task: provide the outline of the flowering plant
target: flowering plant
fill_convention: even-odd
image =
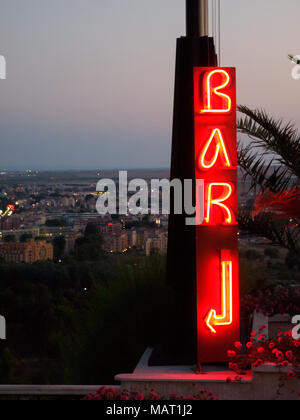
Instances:
[[[299,219],[300,215],[300,189],[298,183],[290,189],[285,190],[275,193],[269,189],[266,190],[260,193],[256,199],[255,204],[255,208],[252,215],[254,217],[263,212],[271,213],[275,218],[284,219]]]
[[[192,395],[181,397],[176,394],[172,394],[167,398],[161,396],[154,390],[147,394],[145,394],[134,392],[130,392],[126,390],[119,390],[118,388],[108,387],[103,386],[94,394],[90,394],[85,397],[84,400],[111,400],[120,401],[124,400],[147,401],[170,400],[172,401],[179,400],[177,401],[188,400],[202,400],[215,401],[219,400],[213,393],[202,389],[198,390]]]
[[[287,374],[287,378],[293,378],[300,373],[300,340],[294,340],[292,337],[292,332],[283,333],[279,331],[276,339],[272,340],[266,338],[264,331],[266,327],[262,326],[259,332],[258,338],[256,340],[257,333],[252,331],[250,340],[246,345],[245,353],[241,343],[235,343],[234,350],[228,350],[228,357],[232,360],[229,364],[229,368],[240,375],[244,374],[252,368],[258,368],[270,362],[280,368],[291,368]]]

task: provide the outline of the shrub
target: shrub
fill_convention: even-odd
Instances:
[[[294,340],[290,331],[284,334],[279,330],[276,339],[267,339],[264,333],[266,327],[262,326],[258,332],[253,331],[249,341],[246,345],[246,349],[239,343],[235,343],[234,350],[228,350],[228,357],[232,360],[229,364],[229,368],[238,374],[244,374],[252,368],[258,368],[267,363],[274,363],[278,368],[290,367],[290,373],[293,372],[293,376],[299,375],[300,361],[300,340]],[[291,378],[291,374],[287,376]]]
[[[266,248],[265,251],[265,256],[270,258],[273,259],[278,259],[279,257],[279,251],[278,249],[273,247],[274,248]]]
[[[300,287],[290,287],[276,286],[268,289],[256,291],[255,293],[246,295],[241,299],[241,309],[244,314],[248,316],[255,311],[260,312],[267,316],[270,316],[276,314],[286,314],[295,315],[300,313]]]
[[[176,394],[172,394],[167,397],[161,396],[154,390],[147,394],[145,394],[134,392],[130,392],[125,390],[121,391],[116,388],[106,387],[102,387],[94,394],[90,394],[85,397],[84,400],[120,400],[153,401],[166,400],[170,401],[191,400],[203,400],[214,401],[219,400],[213,393],[202,389],[196,391],[193,395],[187,396],[180,396]]]
[[[265,265],[257,262],[250,261],[244,258],[240,258],[240,289],[242,295],[248,294],[259,288],[260,289],[266,286],[267,279],[267,275]]]
[[[93,384],[99,384],[99,379],[104,383],[114,383],[114,374],[133,370],[146,348],[154,346],[168,330],[167,324],[172,317],[171,307],[174,306],[172,293],[165,284],[165,257],[155,256],[150,258],[133,261],[129,264],[122,263],[114,268],[114,277],[107,287],[98,287],[89,295],[89,311],[86,317],[81,322],[82,331],[79,337],[78,352],[70,355],[72,365],[70,370],[76,374],[73,382]]]

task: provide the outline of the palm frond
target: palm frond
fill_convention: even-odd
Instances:
[[[238,160],[239,166],[243,169],[244,181],[248,179],[250,180],[250,190],[261,190],[263,191],[268,189],[274,192],[280,192],[285,190],[291,183],[289,168],[283,168],[280,166],[274,167],[275,161],[273,158],[267,164],[264,155],[258,155],[253,151],[251,146],[243,146],[241,142],[238,143]]]
[[[292,176],[300,177],[300,137],[295,127],[291,122],[284,124],[282,119],[277,120],[272,117],[269,117],[264,110],[252,110],[245,106],[239,106],[237,110],[245,116],[238,119],[238,128],[239,132],[248,135],[251,141],[250,146],[250,150],[262,149],[264,154],[268,153],[274,155],[274,162],[285,167],[290,171]]]
[[[240,211],[239,218],[239,224],[241,229],[247,232],[260,236],[262,236],[268,239],[274,244],[282,247],[296,252],[300,252],[300,231],[299,226],[295,226],[283,225],[275,220],[271,214],[262,214],[258,216],[253,218],[248,210],[243,210],[245,211]]]
[[[244,176],[244,180],[250,180],[250,190],[254,190],[258,195],[255,205],[255,210],[253,214],[250,209],[240,211],[239,220],[240,228],[259,236],[264,236],[275,244],[296,252],[300,252],[300,233],[298,208],[300,185],[300,136],[292,122],[285,124],[281,118],[277,120],[271,117],[263,110],[252,110],[245,106],[241,106],[237,109],[243,115],[238,121],[238,128],[239,132],[248,136],[250,142],[246,146],[239,142],[238,149],[238,160]]]

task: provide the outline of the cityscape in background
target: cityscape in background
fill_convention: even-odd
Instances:
[[[39,261],[53,260],[55,256],[53,252],[53,243],[58,237],[65,241],[63,255],[68,256],[74,254],[77,240],[82,237],[88,225],[92,224],[96,226],[103,240],[101,246],[107,255],[149,256],[153,253],[166,254],[168,241],[168,215],[159,214],[139,215],[115,215],[100,216],[96,209],[96,202],[99,195],[96,191],[96,184],[100,177],[113,179],[118,184],[118,171],[99,172],[95,171],[68,172],[42,172],[29,170],[25,172],[2,172],[0,180],[1,205],[4,210],[9,205],[13,206],[12,214],[1,217],[0,244],[0,257],[8,262],[23,263],[33,263]],[[136,170],[129,172],[129,179],[138,178],[144,179],[148,182],[150,188],[151,179],[169,179],[169,170]],[[249,185],[240,174],[239,181],[239,202],[240,208],[253,207],[255,196],[254,192],[249,194]],[[262,242],[261,237],[252,237],[248,239],[244,236],[240,243],[245,246],[259,247]]]
[[[110,410],[116,413],[117,400],[177,400],[250,399],[300,399],[300,119],[299,0],[265,0],[241,3],[234,0],[165,0],[157,3],[144,0],[26,0],[0,0],[0,130],[1,147],[0,164],[0,399],[58,399],[115,400]]]

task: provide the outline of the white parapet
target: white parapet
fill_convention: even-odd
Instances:
[[[223,370],[216,366],[211,366],[204,368],[204,373],[195,373],[194,366],[175,366],[155,367],[149,366],[149,360],[153,349],[147,349],[137,367],[132,374],[123,374],[115,376],[115,380],[121,383],[121,389],[133,392],[138,392],[148,394],[154,389],[161,396],[166,399],[169,399],[170,395],[175,394],[182,396],[194,395],[201,389],[212,392],[217,397],[221,400],[239,401],[276,400],[281,400],[285,401],[294,400],[299,400],[298,392],[300,385],[300,378],[296,376],[295,378],[284,382],[285,386],[281,386],[283,379],[287,377],[287,373],[293,367],[280,368],[273,364],[266,364],[259,368],[249,372],[241,377],[237,379],[237,374],[232,371],[223,369]]]
[[[195,373],[194,366],[175,366],[155,367],[149,366],[149,360],[152,353],[152,349],[147,349],[134,372],[130,374],[116,375],[115,380],[121,383],[121,389],[125,389],[129,391],[149,394],[154,388],[157,393],[167,399],[172,393],[181,396],[193,395],[197,390],[204,389],[211,392],[222,400],[246,400],[253,399],[253,376],[251,372],[243,376],[240,381],[236,381],[237,374],[232,371],[224,369],[218,369],[218,367],[211,367],[201,374]]]

